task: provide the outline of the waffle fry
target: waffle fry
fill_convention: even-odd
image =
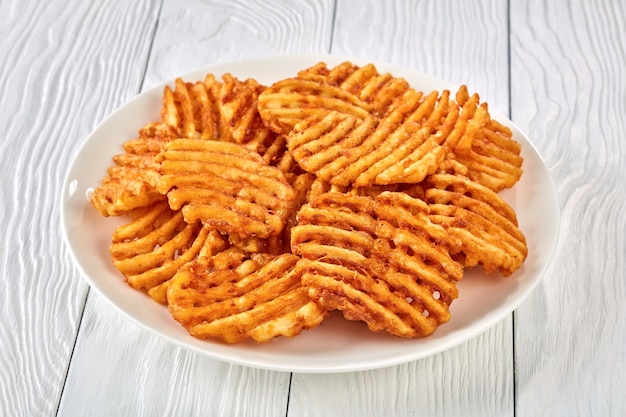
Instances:
[[[298,78],[320,82],[325,82],[331,85],[338,87],[355,95],[364,102],[370,105],[373,115],[383,117],[403,101],[405,95],[410,89],[408,82],[401,78],[393,77],[390,73],[380,74],[372,63],[360,67],[349,62],[344,62],[334,67],[329,69],[325,63],[321,62],[298,73]]]
[[[305,330],[317,327],[327,314],[326,310],[310,299],[307,294],[307,288],[302,286],[299,272],[295,267],[300,257],[288,253],[277,257],[264,256],[244,261],[240,267],[224,270],[217,270],[207,273],[205,267],[198,263],[179,272],[168,289],[169,310],[174,318],[187,328],[191,335],[202,339],[219,338],[229,343],[237,343],[248,337],[258,342],[265,342],[279,335],[293,337]]]
[[[510,129],[493,120],[485,128],[482,136],[473,140],[470,151],[466,153],[455,155],[456,160],[468,168],[467,176],[477,182],[496,192],[513,187],[520,178],[523,172],[522,167],[523,159],[520,155],[521,151],[521,145],[513,139]]]
[[[207,140],[211,140],[224,136],[226,132],[220,118],[219,108],[216,103],[219,84],[214,77],[210,76],[203,82],[190,83],[185,82],[180,78],[176,78],[174,90],[169,86],[164,87],[163,101],[161,116],[163,122],[175,129],[179,137]]]
[[[114,165],[108,168],[107,174],[102,180],[100,185],[96,187],[90,196],[90,201],[102,216],[121,216],[139,208],[150,206],[155,203],[164,200],[164,196],[156,190],[159,178],[158,165],[155,160],[155,155],[163,149],[166,143],[176,137],[175,132],[168,126],[162,123],[150,123],[139,130],[139,136],[124,143],[125,154],[114,155],[113,159]]]
[[[325,193],[308,205],[303,206],[298,215],[299,225],[292,229],[292,251],[302,256],[304,272],[302,278],[303,284],[309,288],[309,296],[330,310],[340,309],[348,320],[364,320],[372,331],[385,331],[401,337],[419,337],[429,335],[441,324],[449,320],[449,305],[457,296],[456,281],[462,278],[462,266],[451,259],[448,251],[459,245],[451,239],[443,228],[429,221],[427,204],[406,194],[385,192],[374,198],[337,193]]]
[[[412,122],[412,118],[404,115],[404,109],[400,108],[388,117],[379,122],[373,118],[359,119],[349,115],[331,112],[321,119],[313,117],[298,123],[287,139],[289,149],[297,163],[306,171],[314,174],[319,178],[332,184],[343,186],[353,185],[362,186],[420,182],[428,175],[434,173],[445,157],[447,151],[441,145],[442,139],[441,135],[432,134],[430,126],[419,126]],[[421,102],[426,108],[429,103]],[[421,112],[419,106],[414,112]]]
[[[288,184],[284,175],[279,169],[267,165],[259,155],[238,144],[215,141],[203,141],[184,139],[178,139],[167,144],[166,151],[159,154],[161,176],[158,189],[163,194],[167,194],[170,207],[174,210],[182,209],[186,222],[191,223],[199,220],[224,233],[235,233],[243,237],[254,236],[265,238],[279,234],[291,212],[295,196],[292,187]]]
[[[359,118],[370,117],[371,107],[356,96],[334,86],[320,82],[295,78],[282,80],[272,85],[259,95],[258,102],[258,110],[264,122],[270,129],[279,134],[288,134],[297,122],[311,116],[322,117],[330,111],[334,111],[353,115]]]
[[[519,229],[515,212],[503,199],[490,189],[462,176],[447,174],[437,174],[428,179],[429,188],[425,189],[425,200],[430,204],[430,217],[432,221],[445,227],[451,235],[462,241],[461,252],[463,256],[463,262],[466,267],[473,267],[480,263],[487,274],[497,269],[505,276],[509,276],[523,264],[528,252],[525,237]]]
[[[130,223],[118,227],[114,232],[111,245],[109,250],[115,267],[122,273],[131,287],[147,291],[163,283],[171,278],[181,266],[195,258],[204,245],[210,232],[209,227],[202,227],[198,224],[188,224],[183,221],[182,213],[173,211],[168,206],[166,201],[147,208],[141,209]]]

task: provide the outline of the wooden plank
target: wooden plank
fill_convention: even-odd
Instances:
[[[288,399],[290,374],[260,370],[228,364],[183,350],[149,334],[124,318],[95,294],[90,293],[59,413],[60,416],[71,415],[109,416],[114,415],[154,415],[183,416],[203,414],[244,416],[285,415]],[[147,67],[143,89],[202,66],[252,57],[285,53],[328,52],[333,5],[331,1],[299,2],[230,1],[208,2],[170,0],[163,4]]]
[[[502,416],[513,415],[513,397],[512,357],[501,352],[509,352],[512,338],[510,319],[498,324],[474,340],[440,354],[404,365],[369,371],[326,375],[322,374],[293,374],[288,415],[329,416],[361,415],[374,416],[413,416],[417,415],[438,416]]]
[[[0,178],[0,196],[3,206],[0,212],[0,222],[5,238],[0,246],[0,287],[2,291],[0,330],[0,416],[54,415],[60,398],[87,290],[64,245],[59,222],[59,203],[65,171],[78,147],[98,121],[123,101],[137,92],[155,18],[151,1],[132,1],[95,4],[75,0],[42,2],[9,0],[0,2],[2,21],[0,28],[0,115],[2,174]]]
[[[147,416],[162,415],[175,416],[210,415],[285,415],[289,385],[289,373],[263,371],[220,362],[172,345],[122,318],[118,312],[112,311],[109,305],[101,297],[90,295],[85,312],[58,416],[75,415],[104,416],[118,415]]]
[[[543,156],[555,181],[561,207],[561,233],[555,256],[539,289],[516,313],[515,324],[517,387],[517,416],[549,415],[570,416],[602,415],[607,416],[626,416],[626,406],[623,394],[626,390],[626,292],[625,272],[626,188],[624,98],[626,94],[626,29],[623,24],[626,9],[623,1],[587,2],[583,0],[546,2],[530,0],[511,3],[511,46],[512,114],[516,123],[527,132]]]
[[[236,60],[287,54],[327,53],[330,44],[333,7],[333,0],[320,0],[296,2],[285,0],[267,2],[262,0],[246,1],[242,0],[232,1],[222,0],[210,3],[197,0],[187,0],[182,2],[166,1],[154,42],[155,42],[144,86],[148,87],[204,66]]]
[[[482,98],[504,113],[508,113],[508,86],[507,1],[459,2],[397,1],[381,2],[371,0],[366,2],[338,1],[332,53],[394,63],[422,71],[456,84],[467,83],[470,90],[479,92]],[[429,358],[404,365],[366,372],[330,375],[293,375],[288,415],[371,415],[496,416],[513,415],[513,364],[512,321],[510,317],[481,335],[455,348]]]

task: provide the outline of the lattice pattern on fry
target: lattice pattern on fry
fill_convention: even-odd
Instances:
[[[267,88],[258,98],[258,109],[261,116],[267,126],[276,133],[283,134],[288,134],[297,122],[311,116],[322,117],[330,111],[334,111],[353,115],[359,118],[370,117],[371,107],[353,94],[334,86],[320,82],[295,78],[288,78],[280,81]]]
[[[176,130],[178,137],[206,140],[225,139],[230,132],[226,128],[221,119],[217,99],[221,85],[213,75],[207,75],[204,81],[199,81],[194,83],[186,82],[179,78],[175,79],[174,90],[169,85],[164,88],[161,116],[162,121]]]
[[[455,155],[455,159],[468,168],[467,176],[477,182],[497,192],[506,188],[510,188],[520,179],[523,172],[522,167],[523,159],[520,155],[521,151],[521,145],[513,139],[511,130],[493,119],[484,130],[484,134],[473,139],[469,152]]]
[[[293,337],[305,330],[317,327],[323,320],[328,312],[307,296],[307,288],[302,286],[299,271],[295,267],[300,257],[290,254],[284,254],[277,257],[262,256],[245,260],[236,268],[208,271],[202,264],[197,263],[179,272],[168,289],[169,310],[174,318],[187,328],[191,335],[202,339],[219,338],[229,343],[237,343],[248,337],[258,342],[265,342],[279,335]]]
[[[279,234],[292,211],[295,196],[283,173],[277,168],[267,165],[260,156],[241,145],[225,142],[178,139],[167,144],[165,151],[159,155],[161,177],[159,183],[159,191],[167,196],[171,208],[175,210],[182,209],[186,222],[191,223],[199,220],[224,233],[234,233],[243,237],[254,236],[265,238]]]
[[[162,202],[136,212],[136,216],[130,223],[117,227],[112,237],[112,243],[109,250],[114,265],[125,277],[129,285],[137,289],[148,290],[161,284],[173,277],[180,267],[195,258],[203,248],[211,232],[211,228],[203,227],[199,224],[187,224],[182,217],[182,213],[171,210],[166,202]]]
[[[428,187],[425,191],[425,200],[430,204],[430,217],[432,221],[445,227],[448,232],[462,242],[461,251],[463,255],[463,262],[466,267],[474,267],[480,263],[487,274],[499,269],[504,276],[509,276],[522,265],[528,253],[525,236],[519,229],[516,215],[512,208],[495,192],[465,177],[448,174],[439,174],[428,177]]]
[[[449,103],[445,95],[440,100],[435,92],[422,100],[421,94],[416,93],[409,99],[380,121],[371,117],[363,119],[335,112],[331,112],[321,119],[313,117],[298,123],[288,137],[288,147],[297,163],[306,171],[314,174],[321,179],[335,185],[346,186],[350,185],[363,186],[402,183],[419,183],[428,175],[434,173],[445,157],[446,149],[441,145],[445,140],[445,130],[451,123],[447,117],[455,118],[456,112],[448,111]]]
[[[309,295],[330,310],[340,309],[348,320],[364,320],[372,331],[384,331],[403,337],[417,337],[429,335],[441,324],[449,320],[449,306],[457,296],[456,281],[462,278],[463,268],[451,258],[449,252],[458,247],[458,242],[451,239],[443,228],[430,222],[426,203],[402,193],[385,192],[375,198],[330,192],[322,195],[310,204],[303,206],[298,215],[299,225],[292,229],[292,251],[302,256],[303,272],[302,283],[309,288]]]
[[[230,140],[242,144],[252,142],[253,144],[264,143],[270,131],[264,124],[257,110],[258,96],[266,88],[253,79],[240,80],[230,74],[224,74],[222,78],[223,80],[219,92],[219,102],[220,114],[224,124],[230,128]]]
[[[139,130],[139,136],[124,143],[125,154],[114,155],[113,159],[114,165],[109,167],[99,186],[95,188],[90,197],[90,203],[104,216],[120,216],[142,207],[147,207],[165,198],[157,190],[159,175],[155,155],[163,149],[166,143],[176,137],[176,133],[168,126],[162,123],[150,123]]]
[[[381,117],[385,115],[403,100],[403,96],[411,89],[408,83],[404,78],[393,77],[390,73],[380,74],[373,64],[368,64],[360,67],[349,62],[344,62],[332,68],[328,68],[325,63],[321,62],[315,65],[299,72],[298,77],[302,79],[324,82],[340,88],[355,95],[364,102],[370,105],[373,115]]]

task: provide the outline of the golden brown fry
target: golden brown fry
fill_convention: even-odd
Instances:
[[[182,209],[186,221],[191,224],[198,220],[210,225],[223,233],[234,233],[243,237],[254,236],[265,238],[279,234],[292,211],[295,196],[283,173],[279,169],[267,165],[259,155],[238,144],[226,142],[179,139],[168,143],[165,151],[160,154],[158,158],[161,163],[159,189],[160,193],[167,194],[170,207],[175,210]]]
[[[484,134],[472,141],[471,151],[464,153],[459,153],[454,156],[457,161],[467,167],[467,176],[477,182],[496,192],[512,187],[521,177],[523,172],[522,168],[521,145],[513,139],[511,129],[493,120],[484,128]]]
[[[107,174],[102,180],[100,186],[96,187],[90,197],[90,203],[104,216],[120,216],[142,207],[147,207],[159,201],[163,201],[164,197],[156,190],[159,179],[158,164],[155,160],[155,155],[163,149],[166,143],[175,137],[175,132],[168,126],[162,123],[149,123],[139,130],[139,137],[125,142],[123,146],[126,153],[113,156],[114,165],[108,168]]]
[[[428,178],[428,187],[425,192],[425,199],[430,205],[430,217],[432,221],[445,227],[448,232],[462,242],[461,252],[464,256],[464,265],[469,268],[481,264],[486,273],[499,269],[504,276],[509,276],[522,265],[528,253],[525,236],[519,229],[515,212],[500,196],[491,190],[465,177],[448,174],[436,174]]]
[[[321,119],[310,118],[298,123],[288,137],[288,146],[294,158],[305,171],[315,174],[319,178],[334,185],[347,186],[351,185],[362,186],[420,182],[428,175],[434,173],[445,157],[446,151],[440,144],[445,138],[433,133],[430,125],[421,126],[413,122],[414,118],[427,117],[432,111],[437,97],[434,95],[419,103],[416,110],[413,104],[407,107],[401,106],[380,122],[373,118],[360,119],[349,115],[332,112]]]
[[[427,204],[402,193],[384,192],[375,198],[337,193],[326,193],[301,208],[298,215],[299,225],[292,229],[292,251],[302,256],[303,273],[302,283],[310,288],[309,295],[329,310],[340,309],[348,320],[364,320],[372,331],[384,331],[403,337],[419,337],[429,335],[441,324],[449,320],[449,305],[457,296],[456,281],[462,278],[463,270],[461,265],[452,260],[448,251],[458,248],[458,242],[451,239],[443,228],[429,221]]]
[[[214,90],[215,86],[211,83],[212,79],[209,79],[209,83],[205,82],[188,83],[177,77],[173,91],[169,85],[164,88],[163,101],[161,112],[161,117],[164,123],[176,130],[179,137],[206,140],[215,140],[225,132],[220,131],[220,118],[219,109],[215,104],[217,97]]]
[[[277,257],[267,257],[253,258],[247,262],[252,267],[243,269],[216,270],[208,273],[200,263],[179,271],[168,289],[169,308],[174,318],[187,328],[191,335],[202,339],[219,338],[229,343],[237,343],[248,337],[258,342],[265,342],[277,336],[293,337],[305,330],[317,327],[327,314],[326,310],[310,299],[307,294],[307,289],[301,285],[300,273],[295,267],[299,257],[287,253]]]
[[[275,132],[283,135],[288,134],[296,123],[311,116],[322,117],[331,111],[353,115],[359,118],[370,117],[371,107],[356,96],[337,87],[324,83],[296,78],[280,80],[265,90],[258,98],[258,110],[263,120],[268,127]]]
[[[113,235],[110,253],[114,265],[125,277],[131,287],[147,291],[163,283],[171,278],[182,265],[194,259],[203,247],[211,231],[209,227],[203,227],[199,224],[185,224],[181,213],[172,211],[164,201],[151,207],[142,209],[130,223],[117,227]]]
[[[383,117],[401,103],[403,96],[410,88],[408,82],[401,78],[393,77],[390,73],[380,74],[373,64],[368,64],[360,67],[349,62],[344,62],[330,69],[323,62],[299,72],[298,77],[302,79],[314,80],[318,82],[325,82],[349,92],[357,96],[363,101],[371,106],[373,116]]]

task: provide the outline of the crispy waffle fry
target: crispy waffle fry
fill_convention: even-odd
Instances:
[[[314,174],[319,178],[332,184],[343,186],[353,185],[362,186],[420,182],[428,175],[434,173],[445,157],[446,151],[441,142],[445,139],[439,134],[433,134],[429,124],[419,125],[413,121],[432,114],[437,96],[432,95],[415,107],[417,101],[407,106],[401,106],[380,122],[373,118],[360,119],[353,116],[332,112],[321,119],[313,117],[298,123],[288,137],[288,147],[297,163],[306,171]]]
[[[194,259],[203,247],[210,233],[210,229],[199,224],[189,224],[185,223],[181,213],[172,211],[166,202],[160,202],[151,207],[141,209],[130,223],[117,227],[113,235],[110,253],[114,265],[125,277],[129,285],[134,288],[146,291],[163,283],[171,278],[182,265]]]
[[[408,82],[401,78],[393,77],[390,73],[380,74],[372,63],[360,67],[349,62],[344,62],[330,69],[322,62],[314,66],[298,72],[298,78],[328,83],[356,95],[360,99],[371,106],[373,115],[382,117],[395,108],[403,99],[404,94],[410,89]]]
[[[182,268],[191,262],[197,261],[202,262],[206,265],[210,265],[212,266],[219,253],[226,251],[229,246],[224,236],[215,230],[210,230],[210,228],[205,228],[208,232],[203,243],[194,259],[182,265],[179,269]],[[172,279],[170,278],[151,288],[147,291],[149,296],[157,302],[161,304],[167,305],[167,290]]]
[[[158,165],[155,160],[155,155],[163,149],[166,143],[176,136],[175,132],[168,126],[162,123],[151,123],[140,129],[138,138],[127,141],[124,145],[125,153],[113,156],[114,165],[107,170],[107,175],[103,178],[100,186],[95,188],[90,197],[90,203],[104,216],[120,216],[142,207],[147,207],[165,198],[156,189],[159,177],[158,170]]]
[[[311,116],[322,117],[331,111],[354,115],[359,118],[370,117],[371,107],[356,96],[344,90],[326,83],[296,78],[282,80],[272,85],[259,95],[258,102],[258,110],[265,124],[276,133],[283,134],[288,134],[297,122]]]
[[[303,206],[298,215],[299,225],[292,229],[292,251],[302,256],[303,272],[302,283],[309,288],[309,296],[330,310],[340,309],[348,320],[364,320],[372,331],[384,330],[395,335],[405,337],[419,337],[429,335],[440,325],[449,320],[449,305],[457,296],[456,281],[462,278],[462,266],[450,258],[449,251],[458,247],[458,242],[451,240],[443,228],[430,222],[426,203],[402,193],[385,192],[375,198],[330,192],[322,195],[310,204]]]
[[[167,144],[165,151],[159,155],[161,177],[159,183],[159,191],[167,196],[171,208],[175,210],[181,209],[187,223],[193,223],[198,220],[210,225],[223,233],[234,233],[243,237],[254,236],[265,238],[279,234],[292,210],[295,196],[283,173],[279,169],[267,165],[259,155],[238,144],[214,141],[203,141],[184,139],[178,139]]]
[[[161,113],[161,117],[164,123],[175,129],[179,137],[194,139],[211,140],[224,137],[226,132],[220,117],[219,108],[217,104],[217,96],[220,85],[213,76],[207,76],[204,82],[191,83],[185,82],[180,78],[176,78],[174,89],[169,86],[164,87],[163,102]]]
[[[430,177],[427,181],[430,187],[425,190],[425,199],[430,205],[430,217],[432,221],[445,227],[451,235],[462,241],[461,252],[464,257],[463,263],[467,267],[474,267],[480,263],[487,274],[497,269],[505,276],[509,276],[522,265],[528,253],[525,237],[519,229],[515,212],[500,196],[491,190],[465,177],[448,174],[437,174]]]
[[[294,268],[300,257],[288,253],[277,257],[262,256],[245,261],[237,268],[207,272],[205,267],[199,263],[179,271],[168,290],[169,308],[173,317],[188,329],[189,333],[198,338],[219,338],[229,343],[237,343],[248,337],[258,342],[265,342],[277,336],[295,337],[304,330],[318,327],[328,312],[308,297],[306,288],[302,286],[299,271]]]
[[[469,152],[456,154],[454,158],[468,168],[467,176],[494,191],[498,192],[506,188],[511,188],[520,178],[523,172],[522,167],[523,159],[520,155],[521,151],[521,145],[513,139],[510,129],[491,119],[489,124],[484,129],[484,134],[473,140]]]
[[[255,80],[249,79],[242,81],[238,79],[230,74],[223,74],[223,80],[219,93],[219,102],[220,114],[224,124],[230,129],[230,140],[242,144],[251,143],[253,144],[264,143],[270,131],[264,124],[257,110],[258,96],[265,88]]]

